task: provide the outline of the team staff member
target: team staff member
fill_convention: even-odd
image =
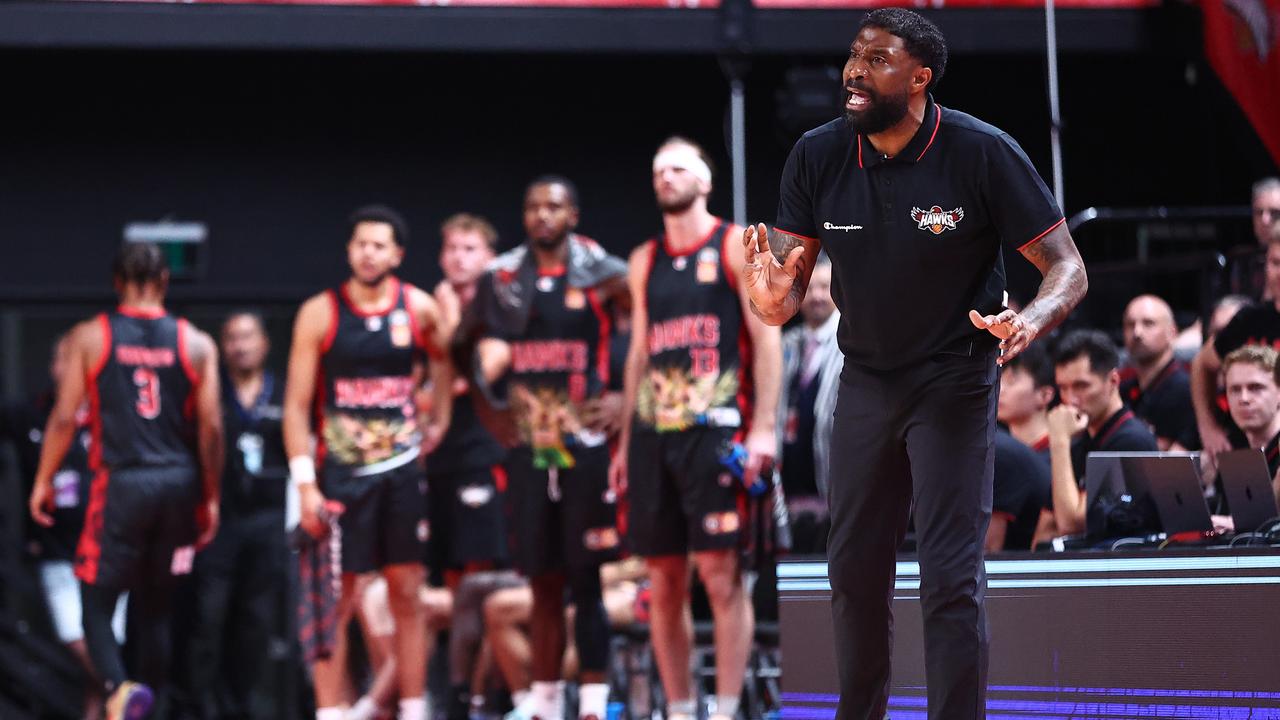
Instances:
[[[516,567],[529,578],[533,593],[531,636],[533,658],[530,715],[545,720],[563,718],[560,676],[566,633],[563,609],[566,586],[577,609],[573,628],[580,659],[580,718],[604,718],[609,687],[604,683],[610,635],[602,598],[600,564],[616,557],[620,543],[614,503],[607,497],[609,457],[599,406],[608,385],[609,305],[620,302],[629,307],[622,260],[607,254],[597,243],[574,232],[579,218],[578,193],[572,182],[560,176],[544,176],[531,183],[525,193],[523,219],[528,241],[497,258],[482,280],[464,330],[466,337],[479,337],[479,360],[486,380],[505,376],[506,397],[517,440],[504,464],[509,479],[512,555]]]
[[[285,396],[283,431],[292,482],[298,484],[302,527],[315,537],[323,536],[325,525],[319,515],[326,498],[341,502],[342,590],[338,605],[339,628],[345,628],[354,609],[356,574],[379,570],[387,581],[389,605],[396,625],[395,647],[401,719],[424,720],[429,716],[425,694],[427,628],[425,611],[417,599],[426,574],[422,562],[430,530],[426,518],[425,478],[419,456],[434,449],[449,426],[453,372],[447,358],[437,350],[452,329],[443,323],[436,301],[428,294],[399,280],[393,273],[403,259],[408,227],[397,213],[383,206],[366,206],[352,213],[347,251],[352,276],[339,287],[313,296],[302,305],[296,319]],[[346,632],[338,632],[332,655],[313,664],[318,720],[340,720],[346,702]],[[431,416],[419,418],[414,397],[428,373],[434,388]],[[311,456],[312,414],[318,439],[319,473]]]
[[[1232,449],[1232,440],[1214,411],[1217,401],[1218,380],[1223,358],[1236,349],[1247,344],[1258,344],[1280,347],[1280,242],[1272,242],[1266,247],[1265,264],[1265,294],[1272,299],[1239,310],[1229,322],[1207,342],[1193,360],[1191,372],[1191,392],[1203,453],[1209,461],[1218,453]]]
[[[69,335],[68,365],[44,434],[44,443],[29,506],[33,519],[48,528],[53,522],[53,478],[75,437],[77,412],[87,397],[93,438],[90,465],[94,473],[84,527],[76,552],[76,574],[81,582],[84,632],[89,654],[108,695],[107,718],[144,718],[168,679],[174,551],[195,541],[203,548],[216,534],[223,445],[216,349],[210,337],[163,309],[169,274],[161,250],[153,244],[125,243],[112,268],[119,307],[78,324]],[[136,624],[133,635],[138,645],[138,667],[128,677],[111,622],[119,594],[128,590]]]
[[[1161,450],[1184,450],[1198,446],[1199,442],[1195,434],[1195,415],[1191,400],[1190,381],[1185,365],[1175,357],[1176,326],[1172,310],[1164,300],[1154,295],[1140,295],[1129,302],[1123,316],[1124,343],[1130,364],[1121,370],[1121,395],[1137,416],[1151,427]]]
[[[1236,447],[1257,448],[1263,450],[1278,498],[1280,496],[1280,481],[1276,480],[1280,466],[1280,381],[1277,377],[1278,354],[1273,348],[1255,345],[1246,345],[1230,353],[1224,360],[1225,385],[1232,419],[1245,435],[1246,441]]]
[[[1052,535],[1078,534],[1086,530],[1086,472],[1088,454],[1095,451],[1154,451],[1158,449],[1157,440],[1149,428],[1125,403],[1119,391],[1119,351],[1106,334],[1096,330],[1079,330],[1064,336],[1055,349],[1055,377],[1062,403],[1048,413],[1052,483],[1052,508],[1056,529]]]
[[[1008,428],[1010,435],[1030,448],[1048,465],[1049,459],[1049,443],[1047,419],[1048,408],[1056,396],[1052,363],[1044,343],[1029,345],[1024,351],[1004,364],[1000,379],[997,419]]]
[[[1047,512],[1051,505],[1051,482],[1049,465],[1032,449],[1002,429],[998,429],[995,437],[992,514],[986,535],[985,548],[986,552],[1008,551],[1027,551],[1032,549],[1034,537],[1043,512]]]
[[[630,256],[629,277],[633,299],[632,338],[626,369],[624,425],[612,472],[614,488],[626,487],[629,503],[628,532],[633,551],[645,558],[652,585],[652,637],[671,719],[688,720],[696,715],[688,674],[692,636],[684,611],[689,601],[689,553],[705,586],[713,614],[716,657],[716,703],[712,718],[735,718],[755,622],[739,559],[742,488],[720,461],[735,440],[747,450],[743,483],[753,484],[763,463],[772,461],[776,452],[775,417],[782,369],[780,332],[751,315],[741,282],[742,252],[736,227],[708,212],[706,204],[713,185],[710,165],[702,148],[683,137],[664,141],[652,161],[652,179],[665,230],[663,237],[642,243]]]
[[[196,694],[202,718],[237,717],[270,718],[279,714],[273,703],[272,677],[268,663],[270,641],[284,634],[280,621],[285,589],[285,498],[288,473],[281,428],[284,382],[265,367],[270,347],[262,317],[251,310],[231,313],[224,321],[219,335],[223,363],[222,412],[227,441],[221,500],[221,530],[211,545],[197,557],[194,568],[196,619],[190,657],[190,691]]]
[[[1018,145],[1005,133],[970,116],[937,105],[928,92],[944,73],[948,49],[937,27],[917,14],[903,9],[881,9],[866,15],[852,43],[843,74],[846,117],[808,132],[796,144],[784,168],[777,225],[771,238],[763,225],[746,230],[746,282],[756,312],[770,324],[782,324],[796,313],[820,246],[831,255],[836,302],[843,315],[837,338],[846,358],[832,439],[830,577],[841,696],[838,718],[883,718],[888,692],[891,640],[891,605],[895,556],[913,499],[919,543],[930,717],[970,718],[984,715],[987,654],[982,548],[991,502],[998,361],[994,334],[1007,360],[1065,317],[1084,294],[1087,283],[1082,262],[1054,200]],[[1045,276],[1037,296],[1021,313],[1001,309],[1005,278],[1001,242],[1014,244]]]

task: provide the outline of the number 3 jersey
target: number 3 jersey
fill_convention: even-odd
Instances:
[[[408,302],[409,287],[395,279],[389,306],[370,313],[357,309],[348,296],[345,285],[329,292],[334,314],[322,349],[321,372],[315,403],[321,456],[327,469],[357,477],[375,475],[406,465],[419,455],[421,436],[414,397],[417,383],[414,367],[425,360],[426,344]]]
[[[97,442],[92,444],[90,462],[95,470],[118,470],[139,467],[194,467],[195,424],[194,419],[194,392],[199,379],[187,355],[187,339],[192,331],[187,321],[167,314],[161,310],[149,311],[122,306],[115,312],[97,317],[103,333],[103,353],[89,375],[89,392],[92,428]]]
[[[750,405],[749,388],[750,339],[745,327],[740,301],[724,255],[724,242],[730,226],[721,221],[700,245],[679,253],[673,252],[664,240],[649,240],[650,266],[644,297],[648,319],[647,349],[648,365],[637,392],[636,415],[641,424],[660,432],[680,431],[696,426],[741,428]]]

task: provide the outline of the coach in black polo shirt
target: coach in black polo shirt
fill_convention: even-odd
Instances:
[[[1007,359],[1062,319],[1081,298],[1086,286],[1084,268],[1051,195],[1017,144],[1005,133],[968,115],[936,105],[928,92],[944,73],[947,55],[944,39],[933,24],[907,9],[879,9],[866,16],[854,38],[844,70],[845,116],[806,133],[794,147],[782,176],[778,220],[772,234],[762,225],[747,230],[745,281],[758,316],[777,325],[795,315],[820,246],[833,260],[833,297],[843,316],[836,336],[845,358],[835,412],[831,446],[829,570],[841,696],[837,718],[883,718],[889,689],[894,562],[913,501],[919,552],[930,718],[984,717],[987,652],[982,549],[991,510],[997,384],[997,337]],[[1017,247],[1045,276],[1039,293],[1021,314],[1001,308],[1005,281],[1001,243]]]

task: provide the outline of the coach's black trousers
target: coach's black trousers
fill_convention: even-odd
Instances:
[[[998,384],[993,352],[972,355],[940,355],[906,368],[880,374],[847,362],[841,376],[831,444],[829,568],[835,641],[841,692],[838,720],[883,720],[889,693],[896,552],[906,531],[910,509],[914,509],[920,568],[929,720],[965,720],[984,717],[988,643],[984,601],[983,543],[991,512],[995,420]]]

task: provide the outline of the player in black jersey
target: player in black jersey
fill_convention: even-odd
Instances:
[[[343,285],[311,297],[301,306],[295,324],[286,386],[283,431],[291,478],[298,488],[302,527],[316,538],[327,532],[320,512],[328,499],[340,503],[342,590],[338,605],[338,628],[346,628],[354,607],[356,574],[380,570],[387,582],[389,605],[396,624],[395,647],[401,719],[425,720],[428,716],[425,693],[427,627],[424,610],[417,597],[426,576],[422,562],[430,529],[426,519],[425,478],[420,457],[432,451],[446,432],[450,416],[451,363],[437,350],[452,330],[443,323],[438,305],[428,293],[400,281],[393,273],[403,258],[407,229],[400,216],[388,208],[370,205],[353,213],[347,251],[352,275]],[[339,631],[332,655],[313,664],[318,720],[338,720],[352,699],[346,696],[346,633]],[[429,373],[434,389],[430,412],[421,417],[414,398]],[[311,432],[317,436],[316,461],[311,456]]]
[[[74,439],[77,411],[88,397],[93,438],[90,465],[94,473],[84,527],[76,552],[76,575],[80,577],[86,645],[108,695],[107,718],[145,718],[169,674],[169,626],[175,549],[195,543],[202,547],[216,534],[223,446],[216,350],[209,337],[163,309],[169,274],[160,249],[152,244],[125,243],[114,262],[114,283],[121,302],[116,311],[99,315],[76,326],[70,333],[68,366],[45,431],[45,440],[30,502],[31,516],[44,527],[52,524],[53,478]],[[131,613],[138,621],[132,634],[138,644],[138,665],[128,676],[110,623],[117,599],[122,591],[130,592]]]
[[[781,376],[781,334],[751,315],[741,278],[744,250],[736,240],[742,230],[710,213],[706,205],[712,182],[710,164],[701,148],[689,140],[673,137],[661,145],[653,161],[653,185],[663,217],[665,236],[643,243],[630,256],[629,278],[634,302],[631,343],[626,368],[624,426],[611,473],[615,488],[625,488],[630,506],[628,529],[632,549],[646,558],[652,584],[651,634],[668,703],[668,717],[688,720],[695,715],[688,671],[692,638],[683,612],[689,597],[689,551],[706,588],[714,616],[717,671],[715,719],[735,717],[755,622],[739,559],[738,545],[743,523],[743,487],[721,461],[738,441],[748,452],[741,484],[751,485],[776,452],[775,415]]]
[[[467,393],[468,384],[462,377],[454,380],[454,405],[449,431],[429,460],[434,558],[445,569],[449,587],[456,586],[460,571],[488,568],[504,561],[507,554],[502,518],[501,489],[496,486],[494,469],[503,460],[504,450],[477,418]],[[498,235],[484,218],[461,214],[451,218],[443,224],[440,264],[445,276],[433,293],[444,313],[459,313],[474,300],[478,280],[493,259]]]
[[[608,383],[609,305],[628,302],[623,261],[606,253],[595,242],[573,232],[578,219],[577,193],[569,180],[548,175],[531,183],[523,201],[527,243],[499,257],[483,278],[463,328],[468,337],[479,338],[480,365],[487,381],[504,376],[516,445],[506,458],[512,524],[512,553],[516,566],[530,578],[534,601],[532,619],[533,681],[529,703],[518,713],[547,720],[563,717],[559,679],[566,638],[563,610],[566,585],[577,608],[574,629],[580,660],[580,718],[604,718],[608,689],[605,678],[608,649],[608,623],[601,596],[600,564],[616,557],[620,544],[613,499],[608,493],[609,451],[597,411]]]
[[[454,596],[464,576],[505,565],[508,557],[504,502],[505,476],[500,466],[506,451],[480,422],[468,393],[469,384],[461,377],[454,379],[452,420],[443,441],[428,459],[429,514],[432,530],[429,565],[443,571],[444,588],[431,588],[422,594],[430,615],[453,628],[449,635],[449,669],[451,690],[446,711],[449,720],[466,719],[471,707],[473,667],[480,643],[479,610],[458,613]],[[473,301],[480,278],[494,258],[499,235],[487,219],[463,212],[448,217],[442,225],[439,263],[445,277],[432,292],[445,315],[458,316]],[[496,589],[513,581],[510,572],[495,572],[474,580]]]

